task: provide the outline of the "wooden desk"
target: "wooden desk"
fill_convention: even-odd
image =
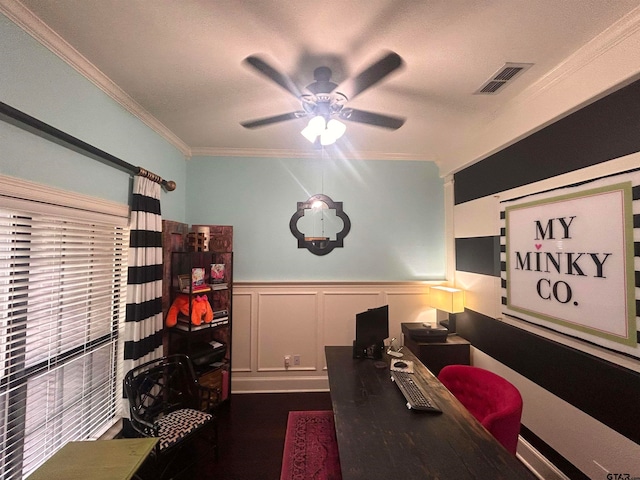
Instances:
[[[437,479],[441,480],[452,479],[532,480],[537,479],[517,458],[509,453],[448,391],[411,352],[406,352],[403,360],[414,360],[414,373],[428,383],[431,395],[444,412],[438,415],[407,410],[405,400],[398,388],[390,379],[389,368],[375,368],[373,360],[352,358],[352,348],[327,346],[325,350],[343,480]]]
[[[413,354],[418,357],[423,364],[436,376],[444,366],[453,364],[470,365],[470,342],[456,335],[449,335],[445,342],[423,342],[414,340],[410,335],[411,328],[422,324],[410,323],[402,323],[403,342],[405,347],[410,349]]]
[[[87,441],[69,442],[57,452],[27,478],[29,480],[84,480],[88,479],[97,480],[130,480],[158,442],[158,438],[136,438],[134,439],[122,439],[95,441]]]

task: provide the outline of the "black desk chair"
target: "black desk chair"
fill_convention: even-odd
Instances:
[[[168,474],[172,474],[177,460],[187,456],[181,454],[185,446],[200,433],[208,435],[208,441],[212,442],[217,458],[217,420],[212,412],[221,397],[221,390],[207,388],[198,384],[190,358],[185,355],[172,355],[148,362],[132,369],[126,374],[124,382],[125,392],[130,404],[130,423],[139,436],[159,438],[154,453],[156,471],[151,478],[164,478]]]

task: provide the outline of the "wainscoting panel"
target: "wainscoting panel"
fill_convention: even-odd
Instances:
[[[316,369],[317,326],[318,320],[317,309],[318,293],[312,291],[306,292],[284,291],[282,292],[261,292],[258,297],[258,370],[263,372],[312,370]],[[300,365],[294,365],[293,358],[289,367],[285,368],[284,355],[300,355]]]
[[[252,343],[251,314],[253,296],[249,293],[234,293],[233,299],[232,332],[232,365],[233,371],[238,371],[251,372],[251,347]]]
[[[402,339],[401,323],[409,321],[416,322],[430,323],[435,325],[436,321],[436,310],[430,307],[428,303],[429,296],[423,293],[417,292],[407,292],[400,291],[396,292],[389,292],[387,295],[388,303],[390,307],[389,322],[389,330],[390,338],[396,338],[399,343]]]
[[[355,317],[357,313],[379,306],[389,305],[390,315],[390,336],[401,340],[400,324],[404,322],[435,322],[436,311],[429,306],[429,286],[444,282],[405,282],[380,284],[371,282],[351,283],[242,283],[234,285],[233,358],[232,392],[327,391],[328,387],[324,350],[325,345],[340,345],[351,346],[355,335]],[[285,368],[284,355],[292,355],[292,362],[289,368]],[[293,365],[293,356],[300,356],[300,365]]]
[[[348,345],[352,343],[355,338],[355,317],[357,313],[384,304],[384,296],[379,292],[373,291],[369,292],[347,291],[330,291],[323,294],[323,345]],[[322,350],[321,355],[323,368],[327,368]]]

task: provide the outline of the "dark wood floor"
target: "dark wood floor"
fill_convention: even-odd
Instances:
[[[295,410],[332,410],[329,392],[313,393],[236,394],[232,396],[229,407],[219,413],[219,457],[216,462],[212,452],[206,450],[206,445],[198,445],[197,459],[194,478],[201,480],[279,480],[288,412]]]

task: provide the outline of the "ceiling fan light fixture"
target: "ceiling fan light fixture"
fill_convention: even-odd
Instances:
[[[342,137],[346,131],[346,125],[338,120],[332,118],[327,124],[327,131],[331,132],[331,133],[336,140]]]
[[[246,58],[244,62],[253,68],[259,73],[281,87],[301,101],[303,110],[240,123],[243,127],[251,129],[302,117],[314,117],[321,116],[326,121],[335,116],[358,123],[367,124],[394,130],[398,129],[404,123],[404,119],[367,111],[345,108],[346,103],[383,80],[403,65],[403,60],[399,55],[393,52],[387,52],[384,56],[356,75],[339,85],[331,81],[332,70],[324,65],[314,70],[314,82],[306,86],[306,93],[302,92],[295,84],[289,76],[280,72],[259,56],[253,55]],[[326,126],[316,131],[308,126],[301,132],[310,142],[315,143]],[[333,135],[325,134],[325,142],[333,143],[342,133],[337,133]]]
[[[301,132],[301,133],[309,142],[314,143],[319,135],[321,135],[325,130],[326,125],[324,117],[320,116],[315,116],[310,119],[307,125]]]
[[[320,140],[321,145],[330,145],[334,143],[345,133],[346,129],[346,125],[338,120],[332,119],[327,123],[327,128],[321,133]]]
[[[320,136],[320,144],[323,146],[331,145],[335,143],[336,139],[328,130],[324,130]]]

